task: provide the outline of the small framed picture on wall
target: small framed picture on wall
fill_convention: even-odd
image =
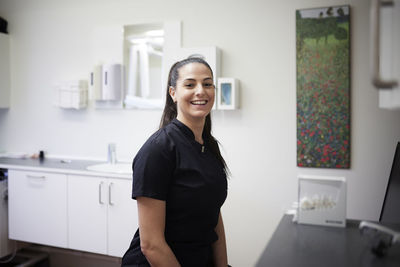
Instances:
[[[239,84],[238,80],[234,78],[218,78],[217,89],[217,109],[224,110],[231,110],[238,109],[239,107],[239,87],[238,89]]]

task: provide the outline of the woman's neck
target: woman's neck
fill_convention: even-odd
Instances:
[[[205,122],[205,119],[206,118],[193,121],[194,120],[188,120],[178,114],[177,119],[191,129],[195,137],[195,139],[198,143],[203,144],[203,140],[202,136]]]

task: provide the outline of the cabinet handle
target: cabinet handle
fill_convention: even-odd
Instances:
[[[107,85],[107,70],[105,73],[105,85]]]
[[[27,173],[26,177],[28,178],[37,179],[44,179],[47,177],[43,175],[28,175]]]
[[[378,89],[390,89],[398,85],[398,81],[392,80],[386,81],[382,79],[380,71],[380,6],[393,6],[393,0],[372,0],[371,3],[370,15],[371,17],[371,27],[372,49],[372,55],[371,53],[372,59],[371,64],[372,82],[374,86]]]
[[[112,188],[113,184],[112,181],[109,185],[109,205],[114,205],[114,203],[113,203],[111,198],[112,194]]]
[[[100,182],[99,187],[99,201],[98,199],[99,203],[100,204],[104,204],[104,202],[102,202],[102,188],[103,182]]]

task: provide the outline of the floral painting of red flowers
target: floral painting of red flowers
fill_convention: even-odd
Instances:
[[[333,7],[296,10],[296,44],[297,86],[297,164],[300,167],[335,168],[350,168],[350,10],[349,6],[337,6]]]

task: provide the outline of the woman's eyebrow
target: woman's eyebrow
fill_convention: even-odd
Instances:
[[[196,79],[192,78],[186,78],[186,80],[185,78],[183,82],[190,81],[194,81],[195,83]],[[211,77],[207,77],[202,80],[204,81],[209,80],[213,80],[212,79]]]
[[[195,79],[191,78],[187,78],[183,80],[185,81],[183,82],[188,81],[197,81]]]

